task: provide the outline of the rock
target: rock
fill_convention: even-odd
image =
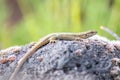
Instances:
[[[117,77],[117,80],[119,80],[120,75],[118,70],[118,74],[111,74],[111,70],[112,71],[114,66],[116,66],[120,69],[120,65],[116,65],[114,62],[116,61],[111,61],[115,58],[116,58],[120,59],[120,49],[118,49],[118,46],[116,47],[117,44],[120,44],[120,42],[118,41],[111,41],[105,38],[98,36],[93,36],[93,37],[86,39],[85,39],[78,41],[73,41],[59,40],[55,43],[49,43],[36,51],[24,64],[21,68],[19,72],[16,76],[15,80],[115,80]],[[2,60],[3,57],[7,59],[10,57],[8,56],[14,55],[15,57],[14,61],[9,61],[9,60],[3,64],[4,63],[0,63],[0,80],[8,80],[10,76],[13,72],[17,64],[17,63],[24,54],[31,48],[31,44],[28,44],[24,46],[21,46],[17,52],[13,50],[14,51],[10,50],[7,49],[3,51],[3,49],[0,53],[1,54],[5,52],[6,50],[6,53],[5,54],[0,56],[0,60]]]

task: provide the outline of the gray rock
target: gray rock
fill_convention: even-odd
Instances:
[[[113,67],[117,65],[119,69],[120,68],[120,64],[118,64],[116,65],[114,60],[113,62],[112,60],[113,58],[117,58],[120,59],[120,42],[118,41],[111,41],[99,36],[93,36],[95,37],[91,37],[91,38],[78,41],[73,41],[59,40],[55,43],[50,43],[37,50],[24,64],[16,76],[15,80],[114,80],[117,78],[119,80],[120,74],[115,75],[110,73],[113,71]],[[0,67],[0,80],[8,80],[10,76],[13,72],[20,58],[29,50],[31,45],[29,44],[28,44],[24,46],[21,46],[20,51],[19,51],[16,53],[9,51],[6,55],[5,53],[6,58],[11,55],[15,55],[16,57],[14,61],[12,62],[9,61],[3,64],[1,62]],[[0,56],[1,61],[3,57],[4,56]],[[117,63],[119,63],[120,62],[116,62]]]

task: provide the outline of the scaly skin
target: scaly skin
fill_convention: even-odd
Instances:
[[[52,41],[57,40],[61,40],[59,39],[66,40],[74,40],[85,39],[90,37],[96,34],[98,32],[94,31],[87,31],[89,32],[77,33],[53,33],[46,36],[40,39],[27,53],[18,61],[18,65],[16,67],[14,71],[10,77],[9,80],[14,80],[14,78],[17,73],[20,69],[21,67],[27,59],[31,56],[33,55],[31,54],[34,54],[37,49],[38,51],[38,49]]]

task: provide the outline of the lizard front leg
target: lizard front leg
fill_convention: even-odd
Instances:
[[[57,39],[57,35],[53,35],[55,36],[51,36],[48,40],[49,40],[49,43],[56,43],[58,38]]]

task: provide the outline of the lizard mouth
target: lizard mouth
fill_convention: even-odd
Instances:
[[[96,33],[97,35],[97,31],[91,31],[91,34],[95,35]]]

